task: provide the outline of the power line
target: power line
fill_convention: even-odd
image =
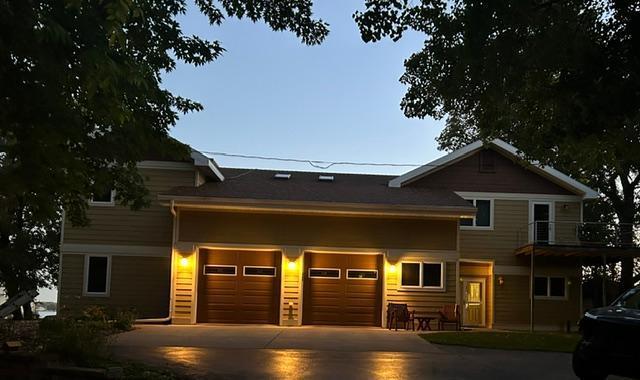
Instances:
[[[321,169],[327,169],[333,166],[340,165],[365,166],[390,167],[414,167],[425,166],[422,164],[407,164],[391,163],[369,162],[334,161],[303,159],[278,157],[241,154],[236,154],[224,152],[219,152],[200,150],[200,152],[210,155],[217,156],[230,157],[248,159],[269,160],[273,161],[288,162],[305,163],[310,165],[313,167]]]

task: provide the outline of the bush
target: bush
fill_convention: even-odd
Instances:
[[[39,331],[39,339],[44,352],[58,354],[63,361],[73,362],[78,365],[89,365],[98,362],[107,355],[107,332],[109,328],[107,323],[102,321],[80,320],[73,318],[47,318],[41,321]]]
[[[137,319],[137,314],[132,310],[127,311],[117,310],[113,315],[110,321],[114,330],[121,331],[129,331],[132,329],[136,319]]]

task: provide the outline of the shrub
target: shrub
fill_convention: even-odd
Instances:
[[[80,320],[73,318],[47,318],[41,321],[39,331],[39,339],[44,352],[53,353],[58,354],[63,361],[69,361],[79,365],[89,365],[97,362],[107,355],[107,332],[109,328],[107,323],[103,321]]]
[[[137,314],[132,310],[117,310],[110,319],[111,324],[113,329],[119,331],[128,331],[132,329],[136,319],[137,319]]]

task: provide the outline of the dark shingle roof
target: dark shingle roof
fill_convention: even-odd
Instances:
[[[175,187],[162,195],[180,197],[207,197],[241,199],[313,202],[389,205],[470,208],[469,203],[451,191],[443,189],[431,189],[407,187],[399,188],[388,187],[388,182],[395,176],[374,175],[284,171],[249,169],[221,168],[226,179],[222,182],[208,182],[198,187]],[[275,173],[291,173],[291,179],[274,179]],[[318,180],[319,175],[334,176],[334,181],[328,182]]]

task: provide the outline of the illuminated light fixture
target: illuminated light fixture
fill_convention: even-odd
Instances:
[[[389,267],[389,272],[391,273],[395,273],[397,271],[396,266],[397,265],[391,264]]]
[[[296,265],[295,261],[289,261],[287,265],[288,269],[290,270],[294,270],[296,269]]]
[[[188,258],[184,257],[180,259],[180,265],[183,267],[185,267],[189,265],[189,261]]]
[[[498,282],[499,286],[503,286],[504,284],[504,279],[501,275],[499,278],[498,276]]]

